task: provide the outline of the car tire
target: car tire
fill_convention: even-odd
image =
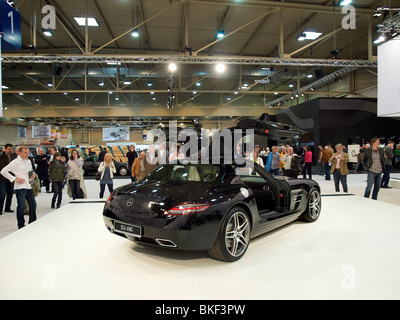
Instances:
[[[313,222],[317,220],[320,214],[321,210],[321,196],[319,191],[317,188],[313,187],[310,191],[307,201],[307,205],[306,209],[301,216],[300,219],[307,222]]]
[[[248,214],[241,207],[234,207],[227,213],[219,231],[215,242],[212,248],[206,251],[215,259],[230,262],[239,260],[246,253],[250,239],[251,223]]]
[[[118,171],[119,175],[124,176],[126,176],[128,173],[128,168],[123,166],[119,168]]]

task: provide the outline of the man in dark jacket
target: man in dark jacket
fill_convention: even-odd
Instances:
[[[382,178],[381,188],[392,188],[388,186],[390,178],[390,174],[393,162],[394,154],[393,150],[394,146],[394,142],[390,140],[388,144],[384,149],[385,160],[384,165],[384,174]]]
[[[43,183],[41,186],[44,185],[47,193],[50,193],[50,189],[49,170],[49,158],[45,153],[44,149],[40,148],[39,147],[38,154],[35,158],[35,164],[37,165],[36,172],[38,176],[40,182]]]
[[[366,149],[362,160],[362,164],[365,171],[367,171],[367,188],[366,186],[364,197],[369,198],[370,193],[373,185],[374,187],[372,195],[372,199],[377,200],[377,197],[381,184],[382,173],[385,167],[384,162],[385,162],[384,151],[383,149],[379,147],[380,143],[379,138],[372,138],[371,141],[371,148]]]
[[[9,213],[15,212],[11,208],[12,198],[13,194],[14,184],[0,174],[0,216],[3,212],[4,200],[5,202],[4,212],[11,212]],[[0,170],[2,169],[12,161],[16,158],[16,156],[13,151],[13,146],[8,143],[4,147],[4,152],[0,156]]]
[[[134,145],[130,145],[130,152],[129,150],[126,154],[127,159],[128,157],[128,165],[130,173],[132,183],[134,181],[136,181],[136,176],[134,177],[132,177],[132,173],[131,169],[133,164],[135,160],[138,156],[137,152],[135,151],[135,147]]]

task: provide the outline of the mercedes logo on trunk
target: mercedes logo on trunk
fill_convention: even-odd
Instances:
[[[133,205],[134,204],[134,200],[131,198],[127,201],[126,205],[129,207]]]

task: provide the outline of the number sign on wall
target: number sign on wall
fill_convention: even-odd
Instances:
[[[21,28],[20,13],[9,5],[6,1],[0,0],[1,4],[0,10],[0,31],[2,35],[1,42],[1,47],[2,51],[7,50],[21,50]]]

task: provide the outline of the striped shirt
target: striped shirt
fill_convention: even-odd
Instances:
[[[33,172],[33,170],[31,162],[28,158],[24,160],[19,156],[12,161],[6,166],[2,169],[0,173],[11,182],[15,181],[14,185],[14,190],[21,189],[32,189],[29,180],[29,172]],[[24,179],[24,183],[17,183],[16,177]],[[9,173],[12,172],[15,176]]]

